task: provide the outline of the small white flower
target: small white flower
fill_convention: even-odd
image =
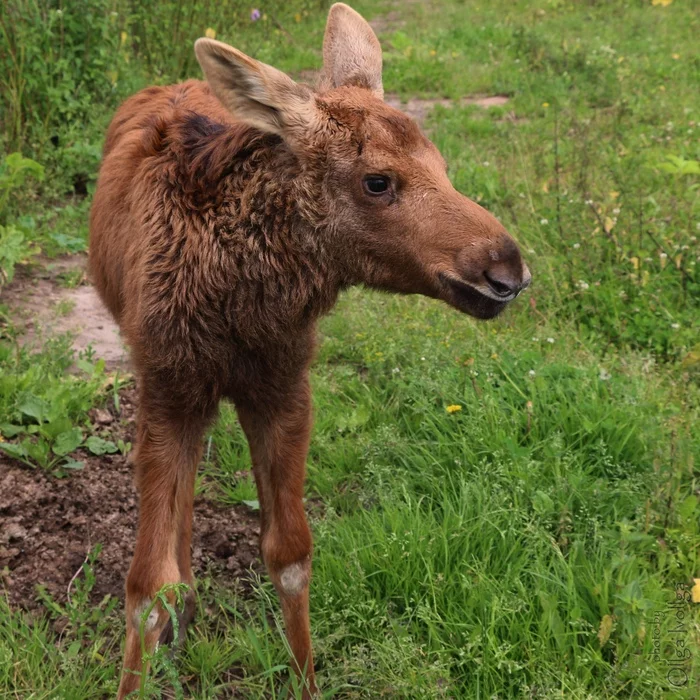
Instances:
[[[605,369],[601,367],[599,374],[599,379],[603,381],[607,381],[611,378],[611,374]]]
[[[396,374],[400,372],[400,368],[396,367],[392,369],[392,374]]]
[[[535,254],[535,250],[531,248],[529,250],[528,248],[528,253],[533,255]]]
[[[661,259],[665,259],[669,256],[667,254],[662,252],[662,253],[659,254],[659,256]]]
[[[528,373],[530,377],[534,377],[536,374],[537,373],[533,370],[530,370]]]
[[[490,164],[489,161],[485,161],[481,164],[485,167],[489,167]]]
[[[589,289],[589,284],[583,280],[579,280],[578,284],[577,282],[577,287],[582,290],[586,290]]]
[[[543,225],[547,225],[549,223],[548,220],[549,219],[543,218],[540,220],[540,224]]]
[[[680,328],[680,324],[678,323],[672,323],[671,326],[672,329],[677,330]]]
[[[646,262],[653,262],[653,259],[650,257],[645,257],[644,260]]]
[[[424,361],[427,359],[425,357],[421,357],[421,360]]]
[[[553,344],[555,342],[554,339],[555,338],[549,337],[546,339],[548,343]]]
[[[575,249],[579,249],[580,247],[580,243],[575,243],[574,245],[573,243],[573,248]]]
[[[519,192],[519,197],[521,198],[525,198],[525,194],[521,192],[520,194]]]
[[[619,207],[618,209],[617,207],[613,209],[613,213],[616,215],[619,215],[620,211],[621,211]]]
[[[593,204],[593,200],[589,199],[588,199],[583,202],[587,205],[591,205]]]
[[[532,337],[532,341],[535,342],[539,342],[539,338],[537,337]]]
[[[57,9],[56,12],[56,16],[58,17],[62,17],[63,13],[63,10],[59,9]]]

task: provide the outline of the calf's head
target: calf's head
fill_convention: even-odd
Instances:
[[[493,318],[530,283],[530,275],[517,246],[496,218],[453,188],[447,176],[444,159],[411,118],[383,102],[381,46],[371,28],[361,16],[344,4],[335,4],[330,11],[323,45],[324,69],[318,91],[295,82],[284,73],[252,59],[233,48],[211,39],[197,40],[195,52],[214,94],[240,120],[258,129],[279,135],[298,158],[304,172],[316,175],[317,190],[306,193],[311,202],[325,202],[323,230],[356,281],[389,290],[437,297],[478,318]]]

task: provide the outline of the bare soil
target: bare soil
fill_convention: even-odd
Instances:
[[[96,457],[82,454],[78,456],[86,463],[83,470],[72,472],[65,478],[57,478],[37,468],[31,469],[0,455],[0,576],[12,606],[31,610],[41,607],[36,595],[36,585],[42,585],[60,603],[66,603],[70,582],[93,547],[100,542],[102,549],[95,568],[96,581],[90,600],[97,605],[107,594],[123,599],[124,581],[132,554],[137,529],[138,499],[127,457],[118,454]],[[258,519],[247,507],[223,507],[199,497],[195,504],[193,547],[193,568],[196,577],[211,576],[223,584],[233,586],[247,579],[251,570],[262,570],[258,555]],[[134,389],[122,393],[120,416],[113,409],[93,409],[92,419],[113,439],[131,440],[136,397]]]

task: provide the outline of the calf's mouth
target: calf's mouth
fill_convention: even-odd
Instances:
[[[457,309],[476,318],[484,320],[492,319],[499,315],[512,300],[516,298],[517,294],[497,299],[492,296],[481,291],[471,284],[449,273],[441,272],[439,277],[443,293],[441,297]]]

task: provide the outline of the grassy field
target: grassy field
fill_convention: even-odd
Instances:
[[[700,606],[682,599],[700,575],[700,197],[700,67],[697,5],[679,0],[586,2],[481,0],[391,4],[361,0],[354,7],[376,22],[385,51],[385,90],[402,98],[451,98],[429,110],[425,127],[446,158],[455,187],[494,212],[521,243],[535,282],[502,320],[479,324],[431,300],[351,290],[322,324],[319,356],[314,370],[315,422],[307,490],[315,542],[311,629],[325,698],[696,698],[700,693]],[[112,4],[96,0],[47,11],[43,30],[15,20],[46,4],[12,0],[1,18],[3,152],[19,151],[32,162],[9,156],[0,172],[0,267],[6,280],[17,262],[85,250],[87,216],[105,126],[118,100],[142,85],[198,74],[188,47],[209,26],[219,38],[296,75],[319,67],[326,4],[263,7],[261,20],[250,22],[250,8],[231,3],[231,14],[193,2],[190,28],[174,22],[176,2],[159,3],[162,36],[148,23],[109,14]],[[245,597],[210,577],[199,581],[200,615],[175,661],[160,653],[147,696],[285,698],[295,694],[274,590],[264,576]],[[11,314],[5,308],[0,334],[0,448],[29,467],[70,475],[74,452],[91,433],[87,410],[114,399],[99,357],[82,357],[76,375],[69,341],[58,338],[33,355],[18,344]],[[55,632],[52,605],[40,619],[0,601],[0,698],[93,698],[116,692],[123,621],[109,600],[98,610],[87,601],[100,558],[78,581],[64,632]],[[246,447],[233,410],[225,406],[210,439],[199,485],[208,497],[230,504],[255,501]],[[32,69],[64,25],[76,44],[44,77]],[[508,96],[506,104],[487,110],[460,99],[478,94]],[[82,47],[85,66],[69,86],[64,76]]]

